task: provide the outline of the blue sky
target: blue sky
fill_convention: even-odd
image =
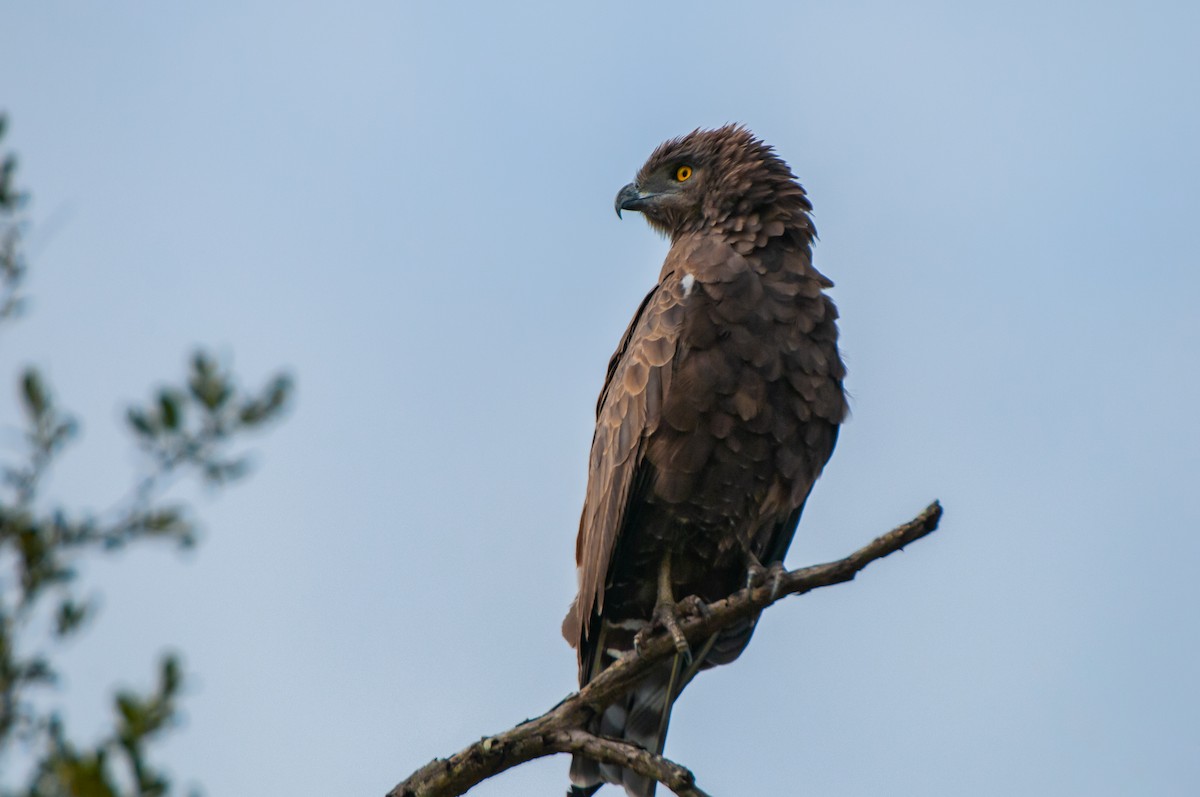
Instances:
[[[3,334],[0,375],[12,380],[22,362],[43,363],[60,399],[82,417],[85,435],[51,480],[51,493],[107,507],[127,490],[137,462],[122,449],[121,408],[179,372],[195,343],[215,347],[252,383],[284,365],[298,377],[296,409],[284,425],[255,444],[257,474],[219,499],[197,495],[206,537],[197,553],[131,552],[84,573],[104,605],[99,621],[67,651],[61,704],[78,733],[98,731],[115,685],[148,681],[159,651],[181,649],[191,677],[184,724],[159,752],[179,781],[201,783],[208,794],[381,794],[424,761],[545,710],[574,687],[574,659],[557,628],[574,589],[573,550],[595,399],[608,357],[667,249],[636,215],[617,221],[611,199],[660,140],[703,126],[742,121],[778,149],[809,189],[821,238],[815,261],[836,283],[853,411],[787,560],[794,566],[839,557],[940,497],[947,509],[942,531],[858,578],[772,609],[741,660],[696,680],[677,706],[667,750],[715,794],[806,792],[831,795],[1194,794],[1200,786],[1199,585],[1200,321],[1194,235],[1200,175],[1199,7],[1182,3],[842,3],[527,5],[243,2],[193,5],[11,3],[4,11],[0,98],[33,202],[31,314]],[[479,786],[478,795],[562,794],[567,760],[551,758]],[[0,417],[15,418],[15,389],[0,393]]]

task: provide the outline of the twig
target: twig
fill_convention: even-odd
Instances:
[[[596,736],[583,730],[574,729],[552,733],[549,740],[560,752],[581,753],[602,763],[614,764],[633,771],[662,783],[679,797],[710,797],[696,785],[693,773],[686,768],[660,755],[651,752],[633,743]]]
[[[484,738],[446,759],[435,759],[409,776],[388,793],[388,797],[457,797],[489,777],[533,759],[562,752],[583,753],[599,761],[616,764],[657,780],[680,797],[705,797],[688,769],[627,742],[597,737],[582,730],[589,718],[632,689],[655,664],[675,653],[675,646],[669,635],[662,632],[647,642],[638,653],[634,651],[604,671],[580,691],[572,694],[544,714],[494,736]],[[935,501],[913,520],[895,528],[841,560],[785,572],[776,582],[738,591],[727,598],[708,604],[708,611],[680,624],[683,633],[692,645],[746,617],[752,616],[784,597],[851,580],[868,565],[935,531],[942,514],[941,505]]]

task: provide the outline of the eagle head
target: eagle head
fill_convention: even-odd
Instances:
[[[696,130],[684,136],[669,140],[658,146],[639,171],[634,182],[623,187],[617,195],[614,206],[619,217],[623,210],[640,211],[655,229],[674,239],[686,233],[726,227],[733,218],[747,216],[775,206],[773,216],[784,219],[795,214],[798,222],[807,225],[807,211],[812,209],[788,165],[766,144],[741,125],[727,125],[713,130]]]

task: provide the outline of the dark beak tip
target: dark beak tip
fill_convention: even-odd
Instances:
[[[616,212],[620,219],[622,216],[622,211],[627,209],[634,210],[640,209],[644,197],[635,182],[624,186],[617,194],[614,204]]]

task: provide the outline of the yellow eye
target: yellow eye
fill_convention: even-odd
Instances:
[[[687,181],[692,175],[693,171],[691,167],[686,165],[678,167],[675,177],[677,181],[682,182]]]

